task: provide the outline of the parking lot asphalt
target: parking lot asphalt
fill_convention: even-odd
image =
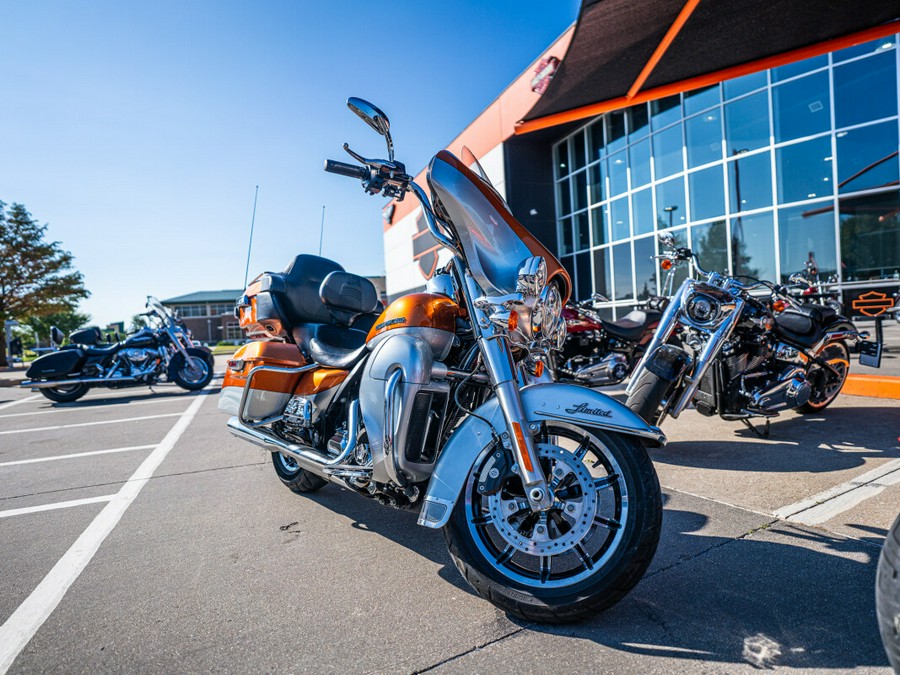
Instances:
[[[313,672],[642,672],[728,673],[772,669],[890,672],[878,636],[874,610],[874,579],[879,545],[900,507],[900,401],[843,396],[821,416],[786,414],[772,422],[767,440],[738,425],[688,411],[663,425],[671,443],[651,453],[665,491],[664,531],[649,573],[621,603],[587,623],[553,628],[512,619],[469,591],[447,554],[442,533],[417,527],[414,513],[390,510],[331,485],[307,498],[292,494],[278,482],[267,454],[230,436],[216,407],[215,384],[207,393],[191,394],[170,386],[94,393],[76,404],[56,405],[19,388],[0,389],[0,672]]]

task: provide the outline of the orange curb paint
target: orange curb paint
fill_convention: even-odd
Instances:
[[[846,395],[893,399],[900,400],[900,377],[890,376],[859,374],[849,374],[841,392]]]

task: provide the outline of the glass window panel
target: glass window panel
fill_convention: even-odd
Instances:
[[[589,200],[592,205],[597,203],[603,200],[605,196],[605,162],[602,161],[591,166],[589,170],[589,175],[590,179],[589,184]]]
[[[586,208],[588,195],[587,190],[587,171],[582,171],[571,178],[573,186],[573,210],[576,211]]]
[[[649,134],[649,114],[646,104],[640,104],[628,109],[629,129],[629,140],[632,141],[645,137]]]
[[[724,215],[725,211],[724,178],[722,165],[716,165],[688,174],[691,210],[691,221],[697,221]]]
[[[646,300],[651,296],[657,294],[656,282],[657,274],[657,262],[653,257],[655,253],[655,236],[634,240],[634,259],[637,300]]]
[[[614,196],[627,192],[628,186],[627,157],[626,150],[622,150],[610,155],[607,161],[609,180],[610,197]]]
[[[831,201],[824,201],[816,204],[779,209],[779,240],[781,283],[787,283],[790,275],[803,270],[807,260],[814,259],[821,275],[826,278],[836,273],[837,267],[835,245],[835,218]]]
[[[613,255],[615,282],[615,295],[614,300],[626,300],[634,297],[632,285],[633,276],[632,271],[632,263],[631,246],[629,242],[613,246]]]
[[[592,230],[592,245],[595,246],[609,242],[606,225],[605,211],[606,207],[597,207],[590,210],[590,214]]]
[[[766,74],[763,70],[762,72],[753,73],[742,77],[725,81],[723,84],[724,95],[726,100],[736,98],[742,95],[758,89],[767,85],[767,79]]]
[[[569,139],[570,145],[570,157],[572,161],[572,171],[575,171],[585,166],[586,162],[585,141],[584,133],[579,132]]]
[[[612,201],[609,208],[611,229],[612,233],[612,241],[616,241],[630,237],[630,225],[628,197],[622,197]]]
[[[846,64],[834,68],[835,113],[835,124],[836,128],[857,124],[890,116],[897,115],[897,89],[896,56],[892,50],[875,56]]]
[[[648,188],[632,194],[633,222],[635,235],[653,232],[654,228],[654,221],[652,199],[652,189]]]
[[[605,153],[604,132],[604,123],[602,118],[589,127],[588,138],[589,136],[591,161],[595,161],[603,157]]]
[[[575,238],[575,250],[582,250],[590,247],[590,226],[588,212],[584,211],[574,216]]]
[[[767,212],[748,216],[743,216],[731,219],[732,270],[735,275],[742,275],[775,282],[776,277],[774,228],[774,221],[772,212]]]
[[[611,258],[611,249],[608,247],[595,251],[593,255],[594,259],[594,292],[598,293],[606,297],[612,297],[612,281]]]
[[[576,286],[575,292],[573,296],[580,299],[588,298],[591,294],[592,273],[591,266],[590,253],[585,252],[575,256],[576,262],[576,274],[574,278]]]
[[[683,179],[679,177],[656,185],[657,221],[658,229],[664,229],[686,222],[685,196]]]
[[[688,165],[691,168],[722,159],[722,138],[721,113],[719,109],[714,109],[685,121],[685,131]]]
[[[652,126],[654,130],[658,130],[681,119],[681,104],[680,95],[677,94],[650,102],[651,112]]]
[[[729,155],[740,151],[757,149],[768,144],[770,136],[769,127],[768,101],[766,92],[761,92],[728,104],[724,107],[726,147]]]
[[[764,152],[743,157],[728,163],[729,181],[730,211],[734,213],[772,206],[771,151]]]
[[[625,115],[623,111],[609,113],[606,117],[606,142],[607,152],[613,152],[626,146],[626,132]]]
[[[692,227],[692,251],[698,255],[701,266],[707,271],[728,272],[727,236],[725,221],[721,220],[706,224]]]
[[[673,291],[678,289],[681,284],[688,276],[690,265],[683,262],[675,265],[666,273],[661,275],[661,293],[664,295],[671,295]],[[676,246],[681,247],[687,247],[688,243],[687,228],[680,228],[669,231],[675,237]],[[669,286],[671,281],[671,289]]]
[[[685,115],[691,115],[707,109],[717,104],[721,101],[719,84],[713,86],[685,93],[684,96],[684,105]]]
[[[571,218],[566,217],[559,220],[558,222],[560,249],[560,254],[565,255],[573,252],[573,235]]]
[[[887,193],[851,198],[840,199],[840,217],[841,267],[844,281],[868,280],[890,278],[897,279],[900,273],[900,193],[894,191]]]
[[[653,153],[657,180],[684,170],[683,159],[683,145],[681,124],[679,124],[654,134],[652,138],[653,144]]]
[[[860,56],[881,52],[890,49],[896,45],[896,40],[894,36],[890,36],[845,49],[833,52],[832,56],[834,63],[836,63]]]
[[[826,54],[792,63],[772,69],[771,73],[773,83],[782,81],[809,72],[822,68],[828,65],[828,59]]]
[[[776,149],[776,171],[779,203],[784,203],[821,197],[832,194],[832,167],[831,136],[823,137]]]
[[[898,127],[895,121],[879,124],[836,133],[839,194],[884,186],[898,181]]]
[[[561,263],[565,269],[569,274],[571,279],[575,280],[577,279],[575,271],[575,257],[571,255],[560,257]]]
[[[554,161],[558,177],[559,176],[563,176],[569,173],[568,150],[568,145],[566,142],[562,142],[554,147]]]
[[[650,166],[651,158],[650,143],[649,139],[644,139],[630,146],[628,151],[629,155],[631,182],[632,189],[644,185],[649,184],[651,180],[651,173]]]
[[[779,143],[824,132],[830,129],[830,104],[828,72],[820,72],[773,88],[773,108],[775,141]]]
[[[569,179],[561,180],[557,185],[557,202],[559,215],[564,215],[571,212],[571,198],[569,184]]]

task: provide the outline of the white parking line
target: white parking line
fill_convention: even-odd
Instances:
[[[813,496],[782,508],[775,512],[774,516],[790,521],[810,525],[817,525],[826,522],[837,515],[882,492],[887,486],[900,483],[900,459],[894,459],[853,479]]]
[[[28,514],[73,507],[90,504],[110,501],[115,495],[106,495],[104,496],[94,497],[40,505],[0,511],[0,518],[10,517]]]
[[[2,410],[23,403],[28,402],[40,397],[40,394],[35,394],[24,398],[13,401],[0,405],[0,410]]]
[[[27,459],[0,463],[0,467],[37,463],[98,455],[140,450],[152,449],[156,445],[143,445],[139,446],[133,446],[118,448],[61,455]]]
[[[177,401],[189,395],[181,395],[174,397],[170,396],[144,401],[134,401],[126,400],[122,403],[113,403],[97,406],[77,406],[65,407],[19,413],[0,415],[0,420],[8,418],[38,415],[77,411],[103,410],[107,408],[112,409],[118,406],[132,406],[170,402]]]
[[[203,392],[194,401],[155,449],[103,509],[29,596],[15,611],[0,628],[0,675],[6,673],[18,655],[53,611],[132,503],[193,420],[209,392]]]
[[[0,431],[0,435],[54,430],[81,427],[147,420],[178,416],[185,414],[180,412],[168,413],[156,415],[108,420],[104,420],[89,422],[43,427]]]

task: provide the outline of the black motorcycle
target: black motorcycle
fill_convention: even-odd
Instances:
[[[28,379],[21,383],[22,387],[36,389],[47,398],[56,402],[72,402],[84,396],[91,387],[115,388],[152,385],[163,378],[187,390],[201,390],[212,380],[214,362],[212,354],[208,349],[195,343],[183,322],[155,298],[149,296],[146,305],[149,310],[141,315],[150,318],[157,326],[142,328],[122,341],[103,345],[101,331],[96,328],[86,328],[70,333],[68,344],[35,360],[26,373]],[[60,346],[65,337],[54,326],[51,332],[51,342]]]
[[[849,373],[850,359],[848,344],[860,341],[860,362],[873,367],[880,366],[880,344],[865,341],[869,334],[862,333],[831,307],[795,301],[784,286],[748,277],[734,277],[703,270],[696,255],[689,249],[676,246],[672,235],[663,232],[658,237],[668,252],[661,256],[665,268],[692,260],[701,280],[687,278],[674,295],[646,352],[629,383],[627,405],[650,423],[659,424],[668,414],[676,418],[691,404],[703,415],[741,421],[752,429],[749,419],[757,417],[770,418],[789,408],[806,413],[819,413],[837,397]]]
[[[606,386],[620,383],[632,372],[650,341],[668,302],[667,298],[655,296],[617,321],[608,321],[600,317],[594,306],[594,302],[607,300],[596,294],[590,298],[579,302],[568,302],[563,309],[563,317],[566,323],[566,338],[561,350],[552,352],[551,364],[556,380],[587,386]]]

